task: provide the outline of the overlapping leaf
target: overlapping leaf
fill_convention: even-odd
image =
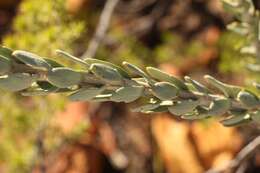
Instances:
[[[89,58],[82,60],[67,53],[59,50],[58,53],[86,67],[85,71],[78,71],[64,66],[52,60],[24,51],[14,51],[4,47],[0,47],[0,78],[0,88],[5,90],[14,91],[21,91],[21,94],[26,96],[41,95],[46,95],[51,93],[70,92],[74,92],[68,96],[71,101],[87,101],[100,102],[109,101],[130,103],[138,100],[141,105],[133,110],[144,113],[168,112],[187,120],[202,119],[214,116],[227,115],[229,116],[223,119],[222,124],[226,126],[238,125],[252,121],[260,121],[260,104],[259,97],[255,94],[246,90],[241,87],[226,84],[208,75],[205,76],[206,81],[220,92],[214,94],[215,92],[197,81],[194,80],[189,77],[184,77],[187,83],[154,67],[146,67],[147,73],[138,67],[125,61],[123,65],[128,71],[136,76],[131,78],[129,74],[122,68],[109,62]]]

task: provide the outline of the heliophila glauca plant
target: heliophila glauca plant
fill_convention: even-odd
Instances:
[[[220,81],[209,75],[204,76],[207,83],[216,89],[212,90],[187,76],[182,80],[153,67],[147,67],[145,72],[133,64],[127,62],[123,62],[121,67],[105,61],[89,58],[83,60],[58,49],[57,54],[74,62],[82,66],[82,70],[76,70],[62,65],[53,60],[41,57],[35,54],[21,50],[12,50],[1,45],[0,50],[0,89],[7,90],[13,92],[20,92],[23,96],[46,95],[53,93],[68,93],[68,98],[73,101],[86,101],[101,102],[108,101],[129,103],[134,101],[141,100],[138,104],[143,104],[132,111],[145,113],[164,112],[169,112],[174,115],[182,118],[191,120],[198,119],[204,119],[209,117],[222,116],[221,123],[226,126],[232,126],[253,121],[260,121],[260,98],[255,94],[242,87],[227,84]],[[223,0],[224,7],[236,17],[237,21],[229,25],[228,28],[247,37],[248,43],[241,50],[241,52],[254,55],[256,62],[260,60],[260,22],[259,11],[255,9],[253,3],[249,0]],[[252,69],[258,69],[257,63],[248,66]],[[257,84],[256,88],[260,88]]]

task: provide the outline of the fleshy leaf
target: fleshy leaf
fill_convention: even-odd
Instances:
[[[0,74],[4,74],[10,71],[11,69],[11,60],[1,55],[0,56]]]
[[[65,67],[63,65],[51,59],[47,58],[42,58],[48,63],[48,65],[49,63],[52,68],[59,67]]]
[[[12,57],[13,50],[10,49],[4,46],[0,46],[0,55],[1,55],[6,58],[11,59]]]
[[[213,100],[210,105],[208,109],[208,112],[204,114],[211,115],[222,115],[227,112],[230,108],[231,107],[231,103],[230,99],[224,98],[220,98]]]
[[[86,62],[82,60],[81,59],[74,56],[68,53],[61,50],[56,50],[56,52],[58,55],[62,55],[64,57],[69,58],[67,59],[74,61],[72,62],[78,63],[88,68],[91,67],[89,66],[91,65]]]
[[[23,73],[13,73],[15,74],[3,75],[5,76],[0,76],[0,88],[5,89],[3,90],[13,91],[13,92],[22,90],[27,88],[31,86],[33,82],[35,82],[37,78],[37,76],[33,76],[29,74]]]
[[[72,101],[89,101],[98,95],[102,93],[105,89],[104,87],[91,87],[89,88],[82,88],[77,91],[74,93],[70,95],[69,94],[69,99]]]
[[[174,85],[172,83],[166,82],[159,82],[155,83],[155,84],[151,86],[153,94],[158,98],[162,100],[170,100],[176,97],[178,93],[178,88]]]
[[[51,66],[42,58],[35,54],[25,51],[19,50],[15,50],[17,51],[14,51],[12,55],[22,62],[34,68],[41,69],[50,70],[51,68]]]
[[[221,123],[225,126],[229,127],[230,126],[235,126],[250,122],[251,120],[251,118],[249,114],[245,114],[245,115],[236,116],[232,116],[228,118],[221,121]]]
[[[142,70],[138,67],[125,61],[122,63],[129,71],[130,71],[134,74],[142,77],[146,79],[148,82],[153,83],[153,80]]]
[[[90,68],[91,72],[92,72],[98,77],[111,84],[121,84],[123,80],[123,79],[119,72],[115,69],[107,65],[97,63],[93,63],[95,64],[92,64]]]
[[[58,68],[53,68],[52,70],[48,72],[47,77],[50,83],[60,88],[65,88],[73,86],[79,84],[82,79],[82,74],[73,70],[69,68],[63,67],[56,67]]]
[[[144,87],[142,86],[124,86],[126,87],[122,87],[116,90],[113,94],[111,98],[112,101],[119,102],[125,102],[127,103],[132,102],[136,100],[141,96],[142,96],[143,90],[144,92]]]
[[[199,120],[207,118],[209,118],[209,116],[205,114],[192,114],[188,115],[182,115],[181,117],[182,119],[191,120]]]
[[[84,61],[91,65],[92,64],[96,63],[101,64],[103,64],[111,67],[115,69],[123,76],[128,79],[130,79],[130,77],[126,71],[124,69],[119,66],[113,64],[109,62],[100,60],[98,59],[90,58],[86,58]]]
[[[39,88],[46,91],[57,91],[59,88],[46,81],[38,81],[36,82]]]
[[[180,89],[187,90],[188,90],[188,89],[184,82],[181,80],[175,77],[164,72],[159,69],[152,67],[147,67],[146,69],[149,75],[154,78],[158,80],[168,82],[173,84]]]
[[[197,81],[192,79],[188,76],[185,76],[185,80],[193,85],[193,86],[197,91],[205,94],[209,94],[210,93],[209,89],[202,84],[198,82]]]
[[[168,108],[169,112],[173,114],[173,115],[177,115],[178,116],[183,115],[189,113],[190,113],[199,105],[199,101],[197,100],[182,100],[184,101],[179,101],[172,106],[171,106]]]
[[[226,97],[236,98],[237,94],[241,91],[241,88],[236,86],[226,84],[219,81],[211,76],[207,75],[204,76],[204,77],[209,84],[210,84],[221,91]]]
[[[258,97],[250,92],[246,91],[240,91],[237,97],[238,100],[245,106],[249,108],[253,108],[258,106],[260,105],[260,101],[259,101]]]
[[[132,112],[139,112],[146,113],[155,109],[161,106],[159,105],[161,104],[149,104],[145,105],[132,109]]]
[[[144,112],[142,113],[157,113],[168,112],[168,106],[160,106],[152,110]]]

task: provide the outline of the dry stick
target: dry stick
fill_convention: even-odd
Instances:
[[[111,18],[115,8],[119,1],[120,0],[107,0],[103,10],[102,11],[99,22],[98,24],[94,35],[90,41],[90,42],[86,51],[82,56],[81,59],[92,58],[94,57],[97,51],[99,46],[105,35],[110,23]]]
[[[238,167],[236,172],[234,173],[245,173],[245,172],[248,167],[248,163],[246,162],[243,163]]]
[[[211,170],[206,171],[206,173],[221,173],[227,170],[234,169],[238,168],[246,160],[260,145],[260,136],[258,136],[241,150],[233,160],[231,160],[229,164],[225,168],[217,169],[219,170],[213,169],[209,169]]]
[[[86,51],[82,56],[81,59],[92,58],[94,57],[97,51],[99,46],[105,35],[110,23],[111,18],[115,8],[119,1],[120,0],[107,0],[103,10],[102,11],[99,22],[98,24],[94,35],[90,41],[90,42]],[[90,114],[96,111],[94,109]],[[97,106],[98,105],[94,106],[96,108]]]
[[[115,8],[119,1],[120,0],[107,0],[107,1],[101,14],[100,19],[100,20],[97,26],[96,31],[93,37],[90,41],[87,51],[85,52],[81,58],[84,59],[89,58],[93,58],[95,55],[101,42],[103,39],[109,26],[111,18]],[[94,108],[89,111],[90,116],[96,113],[98,109],[99,105],[95,105]],[[123,155],[122,156],[126,157],[119,149],[117,154]]]
[[[90,42],[86,51],[81,57],[81,59],[92,58],[94,57],[97,51],[99,46],[105,35],[110,23],[111,18],[115,8],[119,1],[120,0],[107,0],[103,10],[102,11],[99,22],[98,24],[94,35],[90,41]],[[98,106],[93,106],[96,107]],[[95,110],[94,111],[95,113]]]
[[[101,41],[102,41],[108,28],[111,18],[111,17],[116,6],[119,1],[120,0],[107,0],[107,1],[102,12],[95,34],[91,40],[90,41],[87,51],[83,54],[82,59],[90,58],[94,57]]]

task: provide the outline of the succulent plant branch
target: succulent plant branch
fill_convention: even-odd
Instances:
[[[57,51],[58,54],[82,66],[84,70],[81,71],[66,67],[52,60],[44,58],[32,53],[20,50],[14,50],[1,46],[0,49],[0,89],[18,92],[25,96],[42,95],[47,95],[51,93],[60,93],[58,92],[68,93],[68,98],[73,101],[88,101],[99,102],[108,101],[129,103],[139,100],[138,104],[144,104],[132,111],[147,113],[170,111],[169,112],[184,119],[202,119],[210,117],[223,115],[223,119],[221,123],[227,126],[231,126],[260,119],[260,101],[257,95],[241,87],[226,84],[208,75],[204,76],[205,80],[217,90],[217,92],[210,89],[187,76],[182,80],[168,74],[154,67],[147,67],[145,72],[129,62],[123,62],[123,67],[118,66],[108,62],[89,58],[82,60],[67,53],[60,50]]]
[[[62,65],[53,60],[43,58],[33,53],[20,50],[12,50],[1,45],[0,50],[0,89],[18,92],[25,96],[42,95],[47,95],[53,93],[67,93],[70,100],[75,101],[85,101],[102,102],[107,101],[131,103],[135,101],[139,101],[140,107],[133,109],[133,111],[146,113],[161,112],[168,112],[184,119],[201,119],[218,116],[223,116],[221,123],[226,126],[231,126],[254,121],[260,121],[260,97],[242,87],[227,84],[220,81],[209,75],[204,76],[207,83],[212,86],[215,90],[209,88],[187,76],[182,80],[153,67],[147,67],[146,72],[131,63],[123,62],[122,67],[108,62],[90,58],[81,59],[57,49],[57,54],[72,61],[73,62],[82,66],[84,70],[76,70]],[[252,1],[248,0],[240,0],[234,1],[226,0],[222,0],[225,7],[237,17],[237,22],[230,24],[227,28],[246,36],[248,44],[240,50],[243,53],[247,53],[259,57],[260,28],[259,13],[254,7]],[[253,64],[254,69],[260,69],[259,65]],[[260,85],[255,85],[259,89]],[[117,1],[114,1],[114,7]]]

